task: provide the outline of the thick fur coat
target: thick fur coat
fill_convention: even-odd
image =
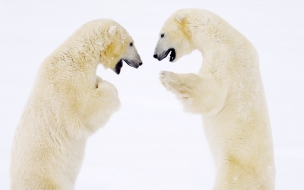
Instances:
[[[133,44],[133,40],[124,28],[112,20],[101,19],[87,23],[81,27],[49,56],[43,62],[39,70],[31,93],[18,126],[14,139],[12,150],[10,171],[11,177],[11,190],[68,190],[73,189],[83,159],[87,138],[101,127],[107,123],[113,113],[119,109],[120,103],[116,88],[110,83],[95,75],[98,64],[102,63],[105,68],[110,68],[119,73],[121,67],[117,67],[122,60],[128,60],[135,67],[140,65],[141,61]]]
[[[274,189],[275,171],[271,130],[266,101],[260,72],[258,54],[251,42],[223,19],[207,10],[195,9],[184,9],[176,12],[166,21],[160,32],[160,37],[156,47],[154,57],[161,60],[170,54],[170,61],[175,61],[196,49],[202,53],[203,63],[197,74],[178,74],[166,71],[161,72],[160,79],[165,88],[173,93],[181,100],[185,111],[202,115],[205,132],[216,164],[216,177],[214,190],[269,190]]]

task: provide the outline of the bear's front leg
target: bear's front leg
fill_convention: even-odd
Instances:
[[[107,81],[103,80],[99,77],[97,77],[96,82],[95,88],[89,90],[85,93],[86,97],[81,99],[80,101],[83,108],[79,110],[82,116],[83,114],[82,120],[85,124],[85,130],[87,133],[89,135],[97,131],[101,127],[105,125],[113,114],[118,110],[120,106],[120,102],[117,90],[115,86]],[[80,133],[84,133],[83,131]],[[80,119],[82,118],[77,118]]]
[[[116,111],[119,109],[120,105],[120,101],[119,99],[117,90],[115,86],[109,82],[101,79],[100,77],[97,77],[96,91],[97,91],[98,98],[97,98],[99,102],[98,104],[99,106],[99,112],[106,112],[101,114],[104,116],[105,114],[109,117]]]
[[[199,86],[199,84],[201,80],[199,76],[195,74],[190,73],[188,74],[178,74],[171,72],[166,71],[162,71],[160,74],[160,79],[161,83],[165,86],[166,89],[172,92],[179,98],[186,99],[191,98],[194,91],[196,91]]]
[[[184,111],[201,114],[205,114],[213,112],[213,113],[219,110],[223,107],[224,101],[227,94],[227,89],[222,85],[221,80],[217,80],[211,76],[199,76],[195,74],[190,73],[186,74],[178,74],[171,72],[165,71],[160,72],[160,79],[162,83],[166,89],[172,92],[180,99],[184,106]]]

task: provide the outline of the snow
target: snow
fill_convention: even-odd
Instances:
[[[42,61],[72,33],[85,22],[100,18],[110,18],[115,20],[127,29],[135,41],[135,45],[143,61],[143,66],[137,69],[132,68],[124,64],[120,75],[116,75],[113,71],[99,67],[97,74],[117,86],[122,106],[105,127],[101,129],[88,140],[85,158],[76,185],[76,189],[135,190],[187,190],[212,189],[215,172],[213,160],[205,136],[200,116],[183,113],[181,105],[172,94],[166,91],[159,82],[159,71],[166,70],[180,73],[197,72],[202,62],[202,56],[197,52],[182,58],[176,63],[171,63],[167,60],[160,62],[153,58],[154,49],[158,38],[158,33],[164,21],[177,9],[194,7],[208,9],[221,16],[242,33],[253,43],[259,52],[262,76],[267,97],[274,142],[276,166],[276,190],[295,189],[304,189],[304,127],[304,75],[304,1],[298,0],[263,1],[217,0],[213,1],[197,0],[177,1],[167,0],[142,1],[138,0],[126,1],[49,1],[40,2],[32,1],[1,1],[0,3],[0,54],[1,58],[0,69],[0,180],[0,189],[9,189],[9,172],[10,150],[15,130],[33,83],[38,68]]]

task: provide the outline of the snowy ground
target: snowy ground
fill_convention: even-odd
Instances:
[[[203,130],[201,119],[198,115],[183,114],[181,106],[174,96],[162,87],[157,76],[162,69],[183,73],[197,71],[202,61],[201,55],[197,52],[183,58],[178,63],[159,62],[152,57],[160,29],[165,19],[177,9],[194,7],[208,9],[223,17],[254,43],[259,53],[261,64],[261,70],[264,82],[272,125],[277,173],[276,182],[276,190],[304,190],[304,99],[304,11],[304,0],[266,1],[262,0],[248,1],[233,0],[211,1],[202,0],[172,1],[157,0],[149,1],[97,1],[51,1],[38,3],[34,1],[8,1],[0,0],[0,78],[0,189],[9,189],[9,173],[10,149],[15,129],[32,86],[38,67],[45,57],[49,54],[83,23],[98,18],[112,18],[126,28],[133,37],[137,48],[143,60],[143,66],[137,70],[125,65],[120,76],[111,71],[98,67],[98,75],[111,82],[117,87],[122,104],[120,111],[113,116],[108,124],[89,139],[84,162],[76,184],[76,189],[134,190],[189,190],[212,189],[215,171],[212,159]]]

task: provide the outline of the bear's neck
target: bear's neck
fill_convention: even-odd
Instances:
[[[198,29],[198,27],[194,28],[193,29],[194,33],[199,34],[197,35],[193,35],[192,44],[193,42],[194,47],[200,51],[203,55],[204,56],[209,53],[220,49],[224,50],[225,49],[231,51],[235,47],[236,47],[239,42],[243,41],[242,35],[238,34],[237,36],[236,33],[240,33],[238,31],[234,29],[234,28],[224,21],[219,22],[206,24],[202,29]]]
[[[250,42],[241,34],[229,24],[225,21],[221,19],[216,18],[209,23],[201,26],[201,28],[197,27],[193,27],[192,30],[196,35],[192,35],[193,37],[192,39],[193,47],[201,52],[204,59],[204,62],[200,70],[200,73],[220,73],[218,68],[225,68],[224,64],[225,65],[232,63],[233,58],[236,54],[242,60],[249,60],[256,56],[255,55],[256,53]],[[256,64],[259,62],[255,60],[247,64]],[[247,54],[241,54],[241,52],[246,48]],[[241,68],[241,61],[240,64],[234,68]]]
[[[46,79],[50,82],[47,83],[61,83],[68,78],[72,81],[78,81],[81,79],[82,82],[90,86],[95,86],[96,80],[96,72],[98,64],[100,61],[98,54],[98,52],[91,48],[83,44],[79,45],[75,43],[64,43],[54,51],[44,62],[41,69],[42,69],[40,73],[44,75],[51,76]]]
[[[75,44],[75,43],[67,45],[67,49],[66,53],[75,59],[75,61],[74,62],[81,67],[86,68],[91,68],[95,69],[100,61],[100,51],[94,43],[95,42],[93,42],[89,40],[83,41],[85,42]]]

